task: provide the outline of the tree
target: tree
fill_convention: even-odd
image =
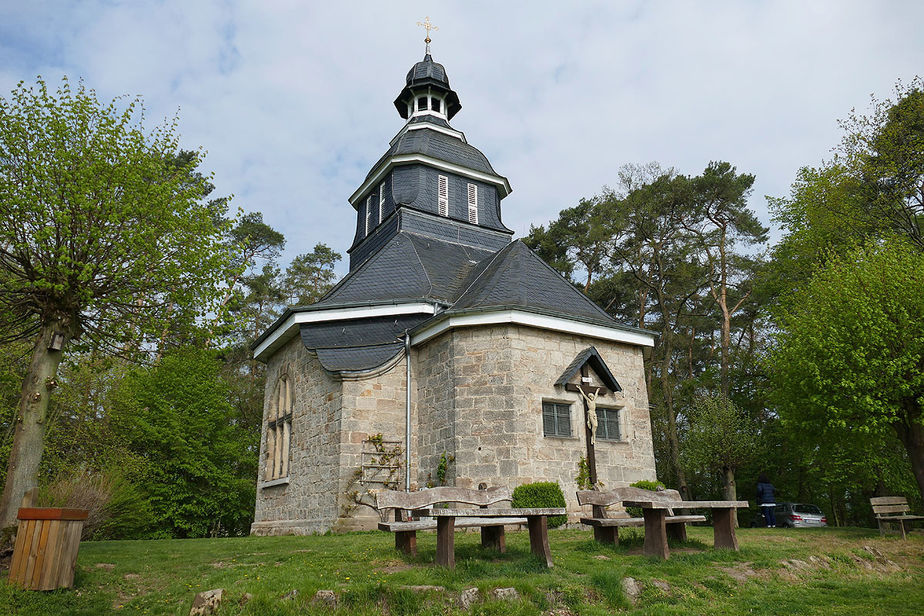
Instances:
[[[252,521],[255,493],[254,478],[257,473],[258,439],[238,422],[230,397],[230,387],[220,374],[220,366],[213,351],[188,348],[170,352],[156,367],[136,367],[120,386],[112,405],[112,421],[123,438],[124,446],[145,462],[133,481],[147,497],[152,512],[151,529],[160,536],[187,537],[247,534]]]
[[[701,175],[692,180],[698,214],[684,223],[699,238],[700,248],[711,273],[709,280],[710,293],[721,311],[720,366],[720,384],[722,396],[729,397],[729,371],[731,351],[731,318],[742,306],[751,292],[746,283],[752,278],[747,274],[756,266],[754,260],[733,252],[736,244],[754,245],[766,242],[768,229],[762,226],[752,211],[747,208],[747,198],[754,180],[754,175],[736,173],[735,167],[726,162],[711,162]],[[735,297],[729,297],[731,291],[736,291]]]
[[[849,431],[858,435],[871,435],[891,428],[905,447],[920,493],[924,498],[924,292],[924,254],[912,248],[911,241],[895,238],[885,242],[874,242],[835,257],[790,297],[778,319],[780,330],[769,364],[774,386],[774,396],[784,420],[796,426]]]
[[[868,116],[852,113],[841,125],[846,131],[840,150],[844,161],[860,188],[862,212],[870,223],[879,228],[902,235],[920,250],[924,251],[924,83],[920,78],[916,78],[907,88],[900,82],[895,86],[897,101],[873,99],[872,113]]]
[[[296,305],[307,305],[315,303],[325,295],[331,288],[336,275],[334,269],[335,264],[340,261],[341,255],[322,243],[318,243],[311,252],[296,256],[286,270],[285,283],[286,291],[290,303]]]
[[[22,385],[14,436],[0,508],[0,526],[12,524],[23,493],[36,479],[43,450],[44,422],[62,354],[72,346],[119,353],[138,338],[157,341],[173,307],[197,306],[200,314],[213,307],[229,261],[221,224],[224,202],[203,202],[200,197],[208,191],[203,177],[195,173],[200,156],[179,163],[175,120],[145,133],[142,121],[142,101],[137,98],[122,106],[118,99],[104,106],[82,83],[74,90],[66,78],[54,94],[40,77],[34,88],[21,82],[8,99],[0,99],[0,284],[0,331],[5,340],[32,339],[31,361]]]
[[[613,231],[612,222],[616,212],[612,209],[614,197],[605,190],[604,194],[588,199],[581,198],[577,206],[560,211],[558,219],[550,223],[547,231],[543,226],[531,227],[529,235],[523,240],[526,244],[564,276],[571,278],[575,271],[574,262],[579,263],[585,277],[581,290],[587,293],[594,277],[601,272],[603,263],[608,251],[608,242],[612,239]]]
[[[683,456],[685,464],[696,470],[715,471],[721,473],[723,484],[723,495],[726,500],[737,500],[736,471],[756,456],[758,447],[757,428],[752,421],[725,396],[719,394],[698,397],[690,415],[690,424],[684,441]]]

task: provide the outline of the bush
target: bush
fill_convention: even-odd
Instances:
[[[657,491],[659,488],[664,490],[665,486],[661,481],[638,480],[629,486],[651,491]],[[641,507],[627,507],[626,510],[631,517],[642,517],[643,513]]]
[[[665,486],[661,481],[655,481],[641,480],[630,484],[631,487],[635,487],[651,491],[657,491],[659,488],[664,490]]]
[[[559,507],[567,507],[562,490],[557,482],[536,482],[518,486],[513,492],[512,501],[512,507],[548,508]],[[548,517],[548,528],[554,528],[560,526],[567,521],[567,515]]]

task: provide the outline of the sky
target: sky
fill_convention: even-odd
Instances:
[[[765,195],[785,197],[799,167],[821,163],[842,138],[837,122],[853,109],[868,111],[871,95],[888,98],[898,78],[906,82],[924,71],[924,3],[917,0],[701,1],[682,0],[589,2],[382,1],[354,2],[171,0],[0,1],[0,96],[6,97],[21,79],[31,84],[39,74],[51,84],[81,78],[104,102],[123,95],[144,97],[146,125],[153,126],[178,117],[182,146],[207,151],[203,169],[213,172],[217,195],[233,195],[233,206],[258,212],[288,239],[281,264],[323,242],[345,256],[337,272],[344,273],[356,217],[347,200],[404,124],[392,104],[410,67],[424,56],[424,30],[416,24],[427,16],[439,29],[431,33],[433,59],[443,64],[463,106],[452,122],[512,185],[513,193],[502,202],[503,221],[519,237],[607,185],[616,186],[621,165],[654,161],[683,174],[697,175],[713,160],[723,160],[756,177],[749,205],[766,225],[772,225]]]

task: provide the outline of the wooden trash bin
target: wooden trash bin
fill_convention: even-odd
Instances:
[[[9,576],[9,582],[28,590],[52,590],[60,588],[70,588],[73,584],[74,572],[83,525],[88,516],[88,511],[79,509],[40,507],[22,507],[18,513],[19,524]]]

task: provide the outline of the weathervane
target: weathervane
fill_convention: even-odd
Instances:
[[[429,35],[431,30],[438,31],[438,27],[432,24],[429,19],[429,16],[427,16],[424,22],[417,21],[417,25],[425,28],[427,35],[425,39],[426,47],[426,54],[430,55],[430,46],[431,40]]]

